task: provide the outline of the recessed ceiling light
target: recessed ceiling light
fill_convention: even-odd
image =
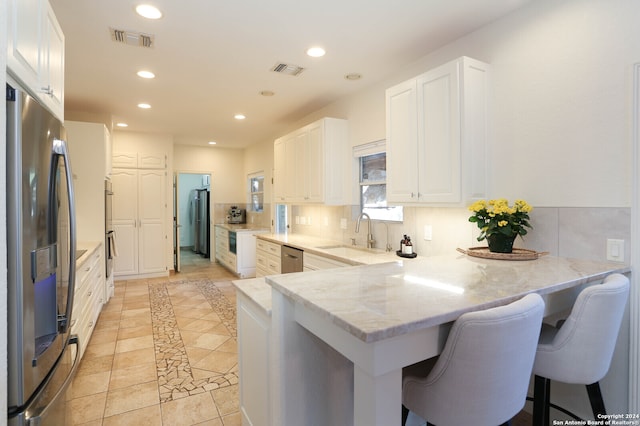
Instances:
[[[352,81],[358,80],[362,78],[362,75],[358,73],[352,73],[345,75],[344,79]]]
[[[243,120],[247,117],[245,115],[241,114],[238,114],[234,115],[234,118],[238,120]]]
[[[115,125],[118,127],[124,128],[129,126],[128,125],[127,123],[126,123],[120,122]]]
[[[215,145],[218,143],[214,141],[209,141],[208,144],[211,145]]]
[[[155,74],[152,72],[144,70],[140,70],[142,71],[138,71],[137,74],[139,77],[147,79],[151,79],[155,78]]]
[[[163,16],[159,9],[151,5],[146,4],[142,4],[137,6],[135,10],[139,15],[148,19],[159,19]]]
[[[139,103],[137,106],[142,109],[150,109],[151,107],[152,106],[146,103]]]
[[[315,57],[320,57],[324,56],[326,52],[325,51],[322,47],[310,47],[306,52],[308,56]]]
[[[264,90],[260,92],[260,95],[267,97],[273,96],[276,94],[272,91],[268,90]]]

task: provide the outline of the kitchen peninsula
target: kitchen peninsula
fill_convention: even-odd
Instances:
[[[481,259],[458,255],[450,255],[312,272],[269,276],[264,279],[272,288],[269,342],[269,388],[262,391],[270,395],[268,403],[272,425],[331,424],[388,426],[400,423],[402,367],[440,354],[452,322],[463,313],[506,304],[535,291],[545,297],[547,317],[570,308],[578,292],[586,286],[598,283],[609,274],[617,272],[628,274],[631,269],[620,263],[588,261],[547,256],[531,261],[505,261]],[[239,339],[244,331],[239,323]]]

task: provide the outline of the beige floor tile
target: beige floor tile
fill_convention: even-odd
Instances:
[[[71,415],[70,423],[73,425],[78,425],[103,418],[107,393],[103,391],[103,393],[92,395],[74,399],[68,402],[69,406],[69,412]]]
[[[103,318],[102,314],[101,314],[95,327],[94,332],[102,331],[107,330],[111,330],[115,329],[116,330],[120,327],[120,323],[119,319],[113,320],[107,320]]]
[[[118,332],[118,328],[104,329],[99,329],[95,328],[93,333],[91,337],[90,344],[93,342],[100,343],[105,343],[114,342],[117,340]]]
[[[148,335],[146,336],[136,337],[117,341],[115,349],[115,353],[129,352],[135,350],[147,348],[151,348],[154,346],[153,335]]]
[[[186,330],[182,330],[181,335],[185,346],[190,346],[213,350],[217,348],[228,340],[231,337],[217,334],[209,333],[202,333],[194,332]]]
[[[109,312],[101,312],[100,317],[101,320],[106,321],[111,321],[120,320],[120,315],[121,315],[120,311],[113,311]]]
[[[196,367],[192,367],[191,370],[191,374],[193,378],[195,381],[213,378],[219,378],[223,376],[223,375],[224,374],[213,371],[195,368]],[[205,387],[204,389],[210,389]]]
[[[109,390],[112,390],[127,387],[134,385],[158,380],[157,373],[156,364],[154,360],[152,360],[149,362],[121,369],[116,369],[112,371],[109,383]]]
[[[153,335],[153,330],[151,325],[144,325],[140,326],[120,329],[117,334],[117,339],[122,340],[138,337]]]
[[[241,415],[238,411],[238,413],[235,413],[222,417],[223,425],[226,426],[242,426],[242,422]]]
[[[80,375],[75,376],[69,391],[69,399],[73,399],[106,392],[108,388],[111,372],[109,371],[99,373]]]
[[[212,351],[209,355],[205,357],[192,366],[194,368],[216,372],[223,374],[227,373],[237,362],[237,355],[233,353],[222,352],[218,351]]]
[[[107,355],[113,355],[115,351],[116,345],[116,340],[110,342],[104,343],[99,343],[99,337],[92,336],[91,340],[86,349],[84,355],[83,359],[88,358],[92,358],[99,357]]]
[[[123,304],[122,311],[127,311],[139,309],[149,309],[150,307],[150,301],[141,297],[139,298],[135,298],[127,299],[127,302]]]
[[[221,335],[230,336],[231,334],[227,328],[224,324],[221,323],[209,332]]]
[[[94,374],[98,373],[111,371],[114,359],[114,354],[92,358],[84,357],[81,361],[76,375],[78,376],[90,374]]]
[[[232,353],[236,353],[237,355],[237,341],[235,338],[231,338],[233,339],[230,339],[226,342],[218,347],[216,350],[219,351]]]
[[[152,322],[151,317],[149,316],[147,317],[140,317],[124,319],[120,322],[120,329],[144,326],[151,326]]]
[[[113,370],[126,368],[147,363],[151,360],[155,360],[155,352],[153,348],[145,348],[127,352],[119,353],[115,354],[113,361]]]
[[[159,395],[157,381],[145,383],[108,391],[104,416],[107,417],[138,409],[154,405],[159,404]]]
[[[193,426],[224,426],[223,422],[221,418],[216,418],[218,419],[215,419],[203,422],[197,423]]]
[[[185,346],[185,348],[190,364],[193,365],[207,356],[212,352],[210,349],[206,349],[195,347],[189,346]]]
[[[183,327],[186,330],[194,331],[203,333],[210,332],[214,332],[213,330],[221,323],[219,322],[211,321],[198,319],[198,320],[193,321]]]
[[[211,308],[207,309],[195,309],[188,307],[180,306],[182,307],[174,307],[174,312],[176,316],[180,316],[185,317],[199,319],[211,313]]]
[[[162,425],[162,418],[160,404],[147,407],[104,418],[102,426],[157,426]]]
[[[121,320],[134,319],[144,318],[142,319],[150,318],[151,312],[150,307],[140,307],[133,309],[126,309],[122,311],[121,316]]]
[[[239,385],[233,385],[211,391],[212,396],[221,416],[224,416],[239,412]]]
[[[213,399],[209,392],[205,392],[200,394],[171,401],[161,404],[163,424],[168,425],[191,425],[219,418],[218,412]]]

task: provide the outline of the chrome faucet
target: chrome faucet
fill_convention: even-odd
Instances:
[[[367,248],[373,248],[375,245],[375,241],[372,234],[371,229],[371,219],[367,213],[362,212],[358,217],[357,220],[355,230],[356,233],[359,233],[360,223],[362,218],[364,218],[368,219],[368,225],[367,244]]]

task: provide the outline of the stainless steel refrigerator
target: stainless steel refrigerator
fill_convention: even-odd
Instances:
[[[200,254],[208,258],[210,255],[209,249],[210,243],[209,232],[210,234],[210,218],[209,220],[210,211],[209,191],[206,189],[193,189],[190,194],[190,222],[192,226],[193,246],[193,251]]]
[[[18,87],[6,86],[7,133],[7,186],[8,320],[8,425],[63,425],[68,423],[66,417],[66,390],[72,379],[79,361],[77,338],[70,335],[75,279],[75,252],[76,248],[75,217],[72,177],[63,125],[35,100]]]

